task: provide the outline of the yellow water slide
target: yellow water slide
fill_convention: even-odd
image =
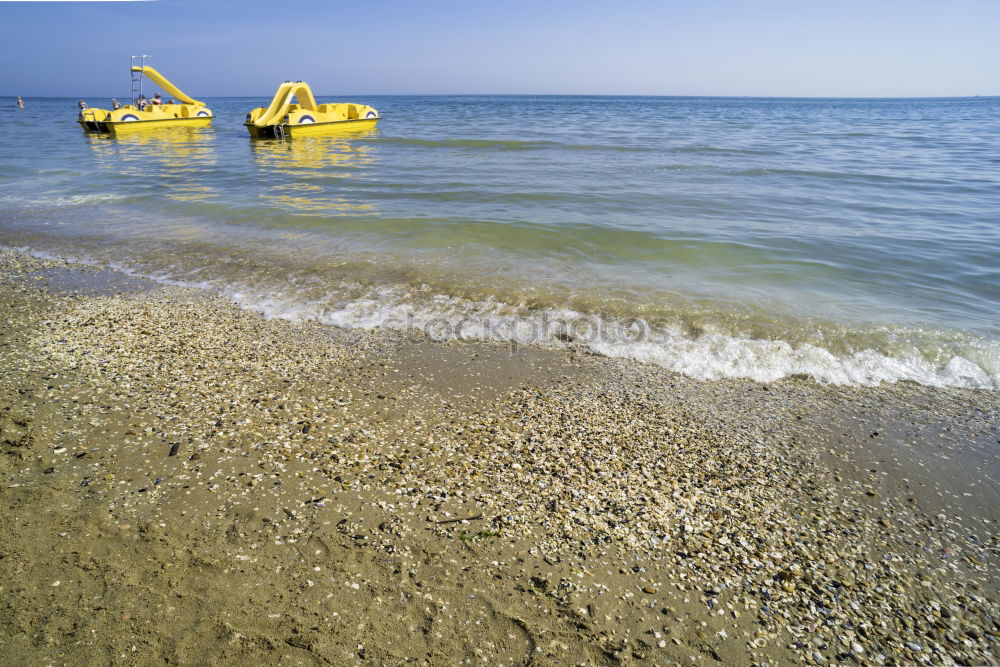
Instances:
[[[291,99],[295,99],[299,108],[304,110],[315,111],[317,106],[314,96],[308,84],[304,82],[286,82],[280,85],[268,108],[254,121],[254,125],[261,127],[274,125],[281,121],[288,112],[292,104]]]
[[[194,99],[187,95],[151,66],[132,66],[130,71],[137,72],[141,72],[143,76],[151,80],[170,96],[177,99],[184,104],[191,104],[199,106],[205,106],[203,102]]]

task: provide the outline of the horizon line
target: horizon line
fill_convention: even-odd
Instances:
[[[623,94],[609,93],[430,93],[358,93],[351,92],[330,94],[314,93],[319,97],[330,97],[339,95],[385,97],[638,97],[689,98],[745,99],[779,99],[882,100],[931,99],[967,99],[1000,97],[1000,93],[994,94],[942,95],[865,96],[835,95],[743,95],[721,94],[656,94],[634,93]],[[80,99],[80,95],[20,95],[6,94],[0,97],[15,98],[19,97]],[[256,95],[202,95],[205,99],[218,98],[246,98],[273,97],[270,93]],[[110,97],[96,94],[88,97]],[[19,1],[23,0],[0,0],[0,2]],[[68,1],[66,0],[44,0],[48,1]],[[103,0],[107,1],[125,1],[123,0]]]

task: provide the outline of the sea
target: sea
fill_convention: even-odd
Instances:
[[[269,317],[349,328],[417,329],[436,339],[493,340],[510,344],[567,347],[652,363],[698,378],[749,378],[766,383],[794,376],[842,386],[898,382],[1000,391],[1000,98],[844,99],[552,96],[320,96],[320,101],[350,101],[373,105],[382,115],[375,131],[289,140],[251,140],[242,124],[247,110],[268,104],[269,98],[207,98],[215,117],[210,129],[167,129],[117,138],[83,133],[77,124],[76,98],[27,98],[24,111],[0,97],[0,246],[105,267],[168,284],[204,288]],[[87,99],[91,106],[108,107],[109,99]]]

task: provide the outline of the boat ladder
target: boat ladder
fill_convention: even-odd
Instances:
[[[144,61],[149,55],[144,54],[140,56],[134,55],[130,57],[130,61],[131,83],[132,87],[131,94],[131,103],[133,107],[137,107],[138,99],[142,96],[143,70],[135,71],[131,68],[137,67],[144,68]]]

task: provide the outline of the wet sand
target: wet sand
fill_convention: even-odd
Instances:
[[[995,393],[909,386],[834,388],[803,379],[763,385],[749,381],[698,382],[655,367],[582,353],[476,343],[435,343],[415,333],[364,332],[262,319],[204,292],[163,287],[98,269],[47,261],[4,250],[0,255],[0,368],[0,653],[8,664],[194,663],[363,664],[886,664],[993,664],[997,653],[1000,400]]]

